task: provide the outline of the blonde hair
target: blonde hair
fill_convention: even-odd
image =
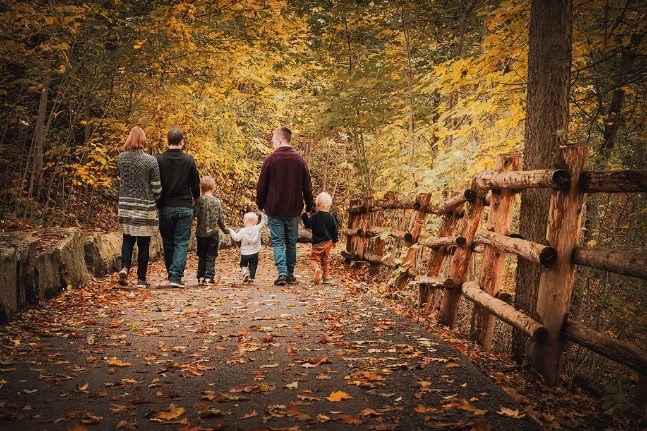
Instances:
[[[252,212],[249,212],[244,214],[243,221],[244,223],[249,221],[250,222],[254,222],[256,225],[258,222],[258,216],[256,213]]]
[[[203,176],[200,181],[200,188],[202,192],[215,190],[216,185],[215,184],[215,180],[210,176]]]
[[[134,126],[130,131],[128,136],[123,146],[124,151],[141,150],[145,149],[146,140],[146,136],[144,130],[139,126]]]
[[[315,204],[320,208],[327,210],[332,206],[332,197],[326,192],[321,192],[316,196],[315,200]]]

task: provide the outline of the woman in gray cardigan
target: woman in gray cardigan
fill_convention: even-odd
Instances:
[[[156,234],[158,230],[158,218],[156,202],[161,193],[161,184],[158,163],[154,157],[144,152],[147,137],[141,127],[135,126],[131,130],[123,147],[123,151],[118,156],[118,164],[120,180],[118,212],[119,221],[123,233],[121,267],[119,274],[119,285],[128,286],[128,275],[132,262],[133,249],[136,242],[138,247],[138,265],[137,269],[138,287],[145,288],[149,286],[146,280],[147,269],[149,257],[150,237]]]

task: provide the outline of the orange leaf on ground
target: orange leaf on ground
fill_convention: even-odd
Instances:
[[[342,391],[336,391],[331,393],[329,397],[325,397],[330,401],[335,402],[339,402],[339,401],[352,398],[350,395]]]
[[[177,407],[172,403],[167,410],[156,413],[156,418],[166,420],[170,420],[175,419],[181,416],[186,410],[182,407]]]
[[[126,367],[131,365],[130,363],[124,362],[115,357],[113,357],[108,360],[107,361],[108,364],[111,365],[119,367]]]

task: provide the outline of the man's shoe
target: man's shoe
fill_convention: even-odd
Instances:
[[[201,277],[202,278],[198,278],[198,285],[202,285],[205,284],[205,278]]]
[[[172,281],[168,284],[173,288],[181,288],[185,287],[184,283],[180,281]]]
[[[274,281],[274,285],[281,286],[283,286],[287,284],[287,276],[284,274],[280,274],[276,280]]]
[[[288,274],[286,277],[286,280],[288,284],[296,284],[297,282],[297,281],[296,277],[292,274]]]
[[[314,271],[314,275],[313,280],[315,284],[319,284],[321,282],[322,276],[322,271],[320,268],[316,268]]]
[[[208,286],[214,285],[215,284],[214,279],[206,278],[204,280],[204,284]]]
[[[245,274],[243,277],[243,282],[245,283],[249,283],[250,279],[250,278],[249,274]]]
[[[128,268],[122,268],[119,272],[118,277],[119,281],[118,281],[120,285],[124,286],[128,286],[128,279],[127,281],[128,275]]]
[[[145,289],[150,287],[150,283],[144,280],[138,280],[137,287],[140,288]]]

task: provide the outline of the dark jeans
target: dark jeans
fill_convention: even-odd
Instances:
[[[180,282],[183,276],[186,265],[193,213],[192,208],[180,207],[165,207],[160,210],[159,215],[159,227],[163,242],[164,260],[170,282]]]
[[[214,281],[215,273],[215,260],[218,255],[219,236],[218,234],[208,237],[197,237],[197,254],[199,259],[198,262],[197,279],[206,278]]]
[[[298,235],[298,223],[301,217],[276,217],[268,216],[268,224],[271,236],[271,240],[273,245],[273,251],[275,263],[279,275],[293,275],[296,262],[296,247]]]
[[[248,267],[250,278],[253,279],[255,278],[256,270],[258,265],[259,257],[259,253],[255,253],[250,255],[241,255],[240,263],[240,267]]]
[[[123,234],[121,257],[121,267],[131,269],[133,250],[136,242],[138,249],[138,262],[137,272],[138,280],[145,281],[146,279],[149,256],[150,237],[146,236],[132,236],[127,234]]]

